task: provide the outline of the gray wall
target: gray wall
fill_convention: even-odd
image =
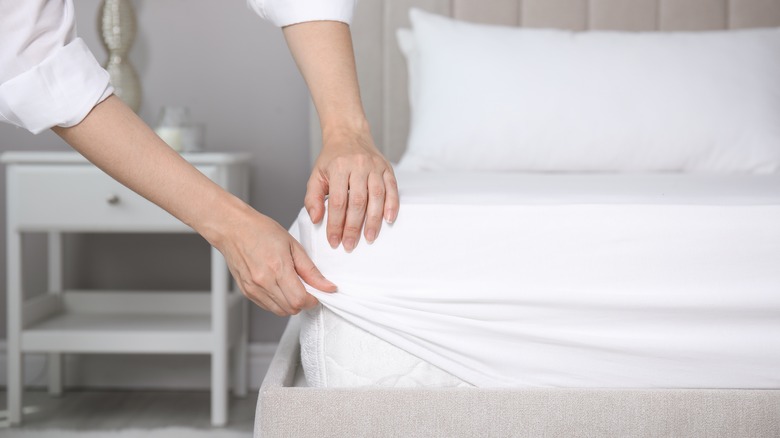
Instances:
[[[247,8],[244,0],[217,1],[209,0],[135,0],[139,31],[130,58],[139,73],[143,88],[142,118],[153,126],[162,105],[187,105],[195,120],[206,123],[206,148],[211,151],[239,151],[252,153],[251,176],[251,205],[288,227],[302,205],[308,173],[308,96],[306,88],[287,49],[280,30],[263,21]],[[66,280],[68,287],[117,289],[138,288],[208,289],[208,245],[197,236],[179,235],[80,235],[69,237],[66,243],[67,265]],[[0,150],[69,150],[68,146],[50,132],[35,136],[5,124],[0,124]],[[97,34],[98,0],[76,0],[78,31],[102,63],[107,57]],[[45,287],[45,277],[38,273],[45,268],[45,252],[41,235],[25,239],[26,284],[28,293],[42,292]],[[284,320],[254,307],[251,319],[251,341],[277,341],[284,326]],[[0,287],[3,292],[0,313],[0,334],[5,334],[5,240],[5,169],[0,171],[0,231]]]

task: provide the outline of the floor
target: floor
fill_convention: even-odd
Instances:
[[[46,391],[27,390],[24,395],[25,408],[23,430],[68,430],[72,431],[138,429],[151,429],[173,427],[182,427],[202,429],[210,429],[210,397],[208,391],[69,391],[60,397],[50,397]],[[250,391],[250,395],[242,399],[231,397],[227,430],[252,433],[256,399],[256,392]],[[1,412],[0,437],[3,436],[3,429],[8,427],[5,413]],[[5,411],[6,399],[6,391],[0,391],[0,410]]]

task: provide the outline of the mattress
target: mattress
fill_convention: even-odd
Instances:
[[[362,244],[351,254],[329,248],[323,225],[313,225],[302,211],[292,230],[325,275],[340,287],[335,295],[309,289],[322,303],[301,318],[301,361],[310,387],[392,386],[564,387],[641,388],[780,388],[780,176],[736,175],[558,175],[398,173],[403,208],[395,224],[385,227],[374,245]]]

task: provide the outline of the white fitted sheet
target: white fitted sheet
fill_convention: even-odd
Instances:
[[[323,225],[312,225],[303,211],[294,227],[302,243],[324,274],[340,286],[336,295],[312,291],[329,311],[349,324],[431,365],[434,371],[480,387],[780,388],[780,176],[626,175],[400,174],[402,209],[396,224],[385,228],[373,246],[363,243],[351,254],[328,247]],[[309,335],[301,343],[308,377],[319,372],[329,351],[349,352],[354,338],[331,336],[330,344],[309,349],[323,338]],[[370,355],[365,348],[328,372],[354,373],[362,356],[392,364],[393,354]],[[351,386],[381,381],[383,371],[362,379],[313,379],[319,386]],[[317,324],[320,317],[304,318],[302,324]],[[424,374],[413,379],[426,386]]]

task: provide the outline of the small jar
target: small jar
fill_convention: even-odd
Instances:
[[[185,107],[171,106],[164,106],[160,113],[157,126],[155,130],[156,134],[173,149],[178,152],[182,152],[184,144],[184,130],[189,129],[192,125],[189,109]]]
[[[182,128],[182,153],[195,153],[204,152],[205,148],[205,125],[202,123],[194,123],[189,126]]]

